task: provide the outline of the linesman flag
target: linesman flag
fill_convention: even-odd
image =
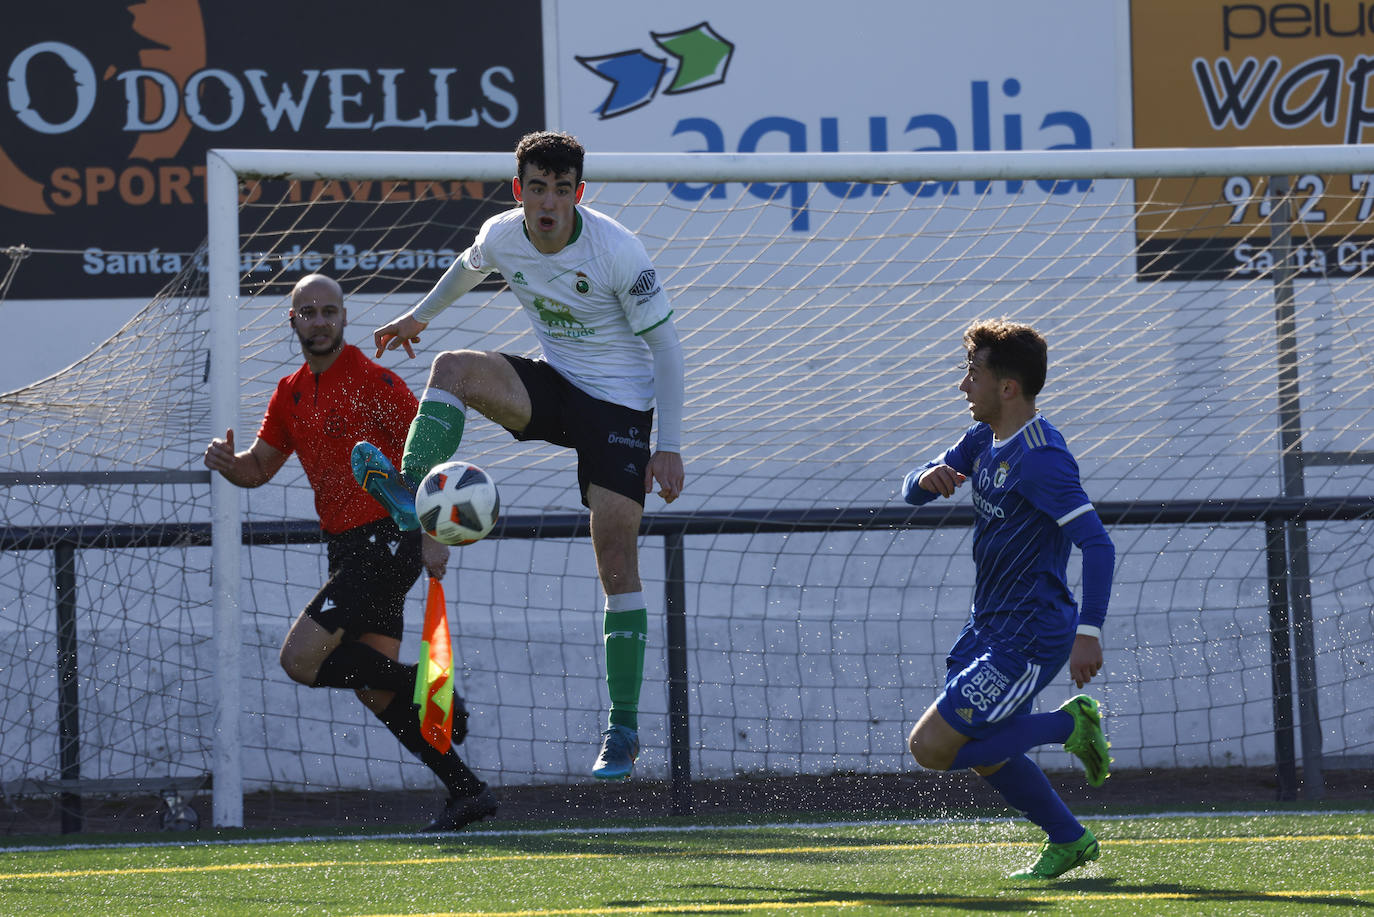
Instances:
[[[442,583],[432,576],[429,580],[420,654],[418,662],[413,703],[419,707],[420,729],[425,740],[441,753],[447,752],[452,742],[453,698],[453,669],[451,639],[446,614],[446,602]]]

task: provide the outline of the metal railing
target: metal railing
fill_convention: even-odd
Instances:
[[[1264,526],[1269,594],[1269,629],[1278,799],[1297,798],[1293,675],[1296,671],[1298,724],[1312,740],[1303,742],[1304,795],[1315,800],[1323,796],[1312,607],[1306,577],[1294,577],[1294,545],[1306,550],[1291,534],[1309,522],[1374,519],[1374,495],[1333,498],[1286,497],[1227,501],[1120,502],[1095,505],[1106,526],[1206,526],[1249,523]],[[751,510],[650,514],[642,519],[641,536],[662,538],[664,552],[671,806],[674,814],[690,814],[693,808],[688,655],[686,538],[709,535],[921,529],[970,526],[975,510],[962,503],[943,507],[884,506],[794,510]],[[53,551],[56,597],[59,754],[60,781],[52,783],[61,796],[63,832],[81,830],[81,792],[102,792],[103,781],[82,781],[80,771],[75,552],[82,549],[210,546],[211,523],[160,524],[11,527],[0,530],[0,551]],[[489,537],[498,539],[589,538],[589,517],[582,513],[504,516]],[[319,543],[323,539],[318,523],[312,520],[243,523],[243,546]]]

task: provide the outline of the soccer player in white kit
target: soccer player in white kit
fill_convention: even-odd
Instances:
[[[468,406],[506,428],[517,440],[540,440],[577,450],[580,497],[589,510],[593,550],[606,601],[604,631],[610,713],[592,775],[605,780],[629,777],[639,750],[637,714],[647,636],[647,608],[638,571],[637,540],[645,497],[658,484],[660,497],[671,504],[681,493],[684,481],[681,440],[684,381],[682,348],[672,321],[672,307],[639,238],[612,218],[582,206],[584,148],[568,134],[545,131],[525,135],[517,146],[513,194],[520,207],[486,220],[475,240],[413,310],[375,331],[377,354],[401,347],[413,358],[412,344],[439,313],[493,272],[499,271],[524,309],[540,343],[543,359],[468,350],[439,353],[408,435],[399,475],[380,451],[362,442],[353,451],[354,476],[388,509],[402,530],[415,529],[414,488],[429,470],[452,457],[460,444]],[[656,418],[658,438],[651,453],[648,439]]]

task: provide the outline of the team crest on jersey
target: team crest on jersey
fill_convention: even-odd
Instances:
[[[993,480],[993,488],[1000,488],[1005,484],[1009,471],[1009,464],[1005,461],[998,464]]]
[[[586,295],[591,289],[588,276],[579,270],[576,274],[576,280],[574,284],[575,290],[581,295]]]

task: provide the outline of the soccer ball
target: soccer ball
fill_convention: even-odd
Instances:
[[[467,462],[455,461],[436,466],[421,481],[415,497],[416,512],[421,529],[436,540],[447,545],[466,545],[481,539],[491,532],[498,518],[499,510],[499,495],[495,483],[485,471]]]

